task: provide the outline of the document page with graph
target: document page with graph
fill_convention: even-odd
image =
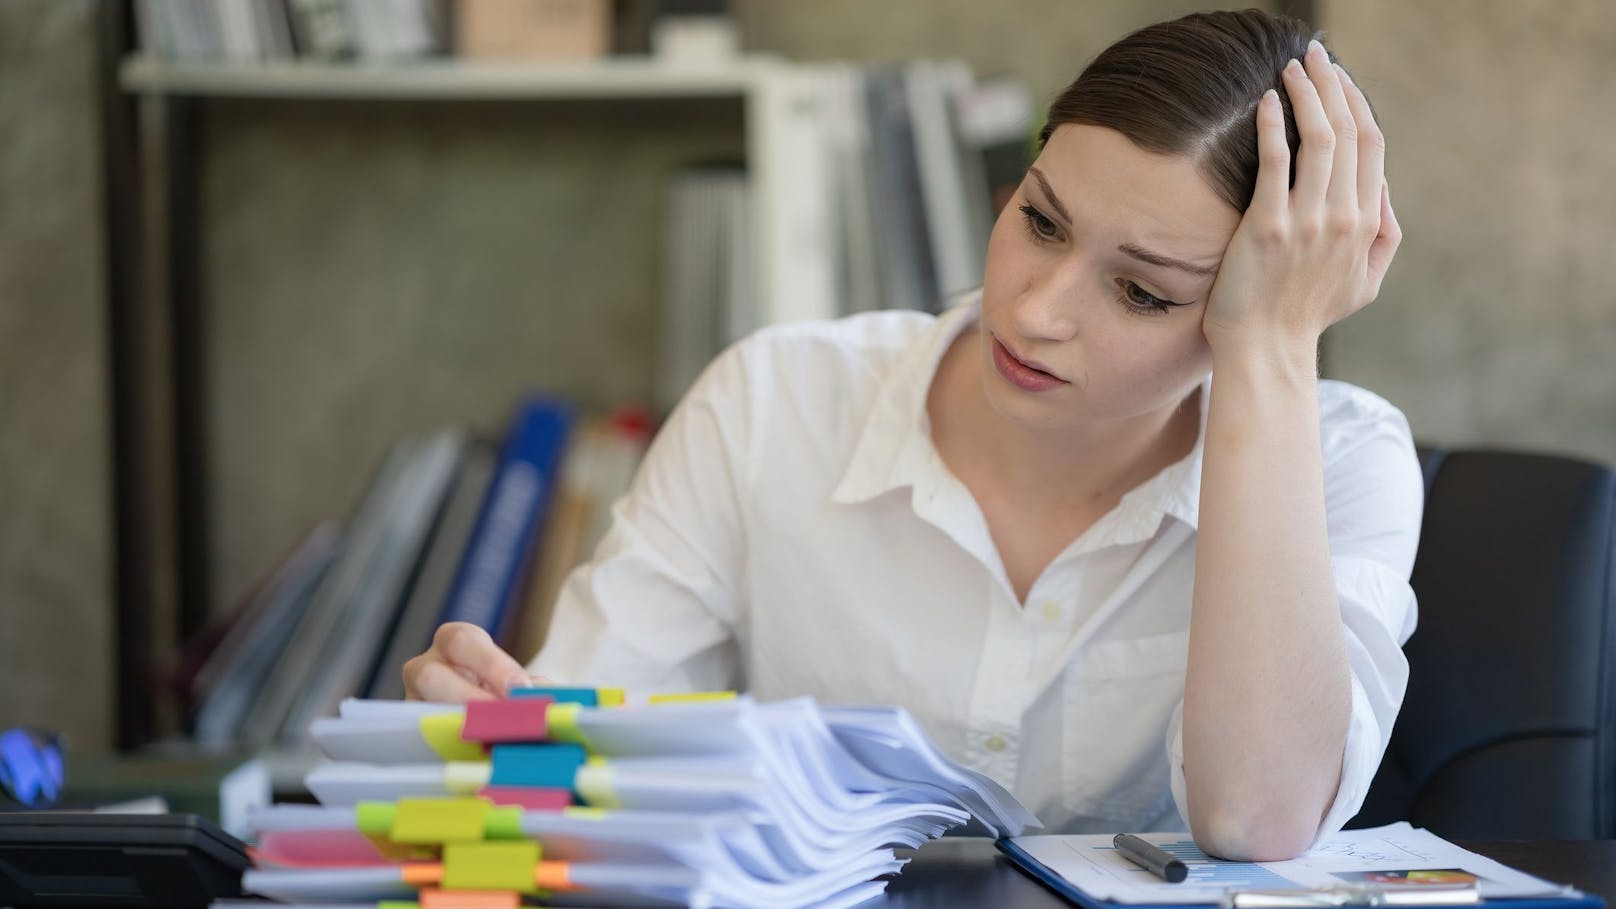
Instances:
[[[1482,899],[1566,896],[1564,887],[1522,873],[1404,822],[1366,830],[1344,831],[1322,841],[1315,849],[1295,860],[1267,863],[1232,862],[1213,859],[1200,850],[1186,833],[1160,833],[1140,835],[1187,865],[1188,879],[1176,884],[1167,883],[1128,859],[1113,846],[1112,835],[1039,835],[1012,837],[1008,851],[1021,864],[1025,855],[1094,901],[1129,904],[1176,904],[1219,903],[1230,892],[1308,889],[1322,890],[1347,887],[1475,884]]]

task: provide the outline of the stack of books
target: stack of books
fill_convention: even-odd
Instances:
[[[245,891],[294,903],[442,907],[514,907],[532,899],[577,904],[783,907],[856,905],[880,893],[904,863],[894,848],[913,848],[954,828],[1001,836],[1019,835],[1039,822],[999,784],[944,757],[907,713],[897,708],[824,708],[808,698],[764,703],[726,693],[664,697],[626,704],[621,690],[564,688],[519,690],[507,699],[452,705],[355,699],[343,703],[339,716],[315,721],[312,736],[331,761],[312,770],[306,782],[320,805],[279,804],[254,813],[257,866],[243,878]]]

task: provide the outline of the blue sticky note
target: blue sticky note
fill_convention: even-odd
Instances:
[[[495,744],[491,750],[492,769],[489,785],[573,789],[577,770],[587,762],[587,753],[581,745],[556,743],[544,744]]]
[[[509,696],[515,698],[545,696],[552,697],[556,703],[573,703],[592,708],[599,706],[597,689],[592,688],[570,687],[525,687],[510,689]]]

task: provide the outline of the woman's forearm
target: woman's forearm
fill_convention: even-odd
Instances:
[[[1259,351],[1219,351],[1215,359],[1204,454],[1191,631],[1183,722],[1183,746],[1189,820],[1197,841],[1209,851],[1230,858],[1265,860],[1290,858],[1307,846],[1336,793],[1350,714],[1350,679],[1328,547],[1314,344],[1290,342]]]

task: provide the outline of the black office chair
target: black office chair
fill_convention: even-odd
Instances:
[[[1412,583],[1419,600],[1419,627],[1404,649],[1411,665],[1408,691],[1384,760],[1361,811],[1348,827],[1365,827],[1403,819],[1451,839],[1583,839],[1616,837],[1616,476],[1609,468],[1561,457],[1484,451],[1422,451],[1427,489],[1425,518]]]

